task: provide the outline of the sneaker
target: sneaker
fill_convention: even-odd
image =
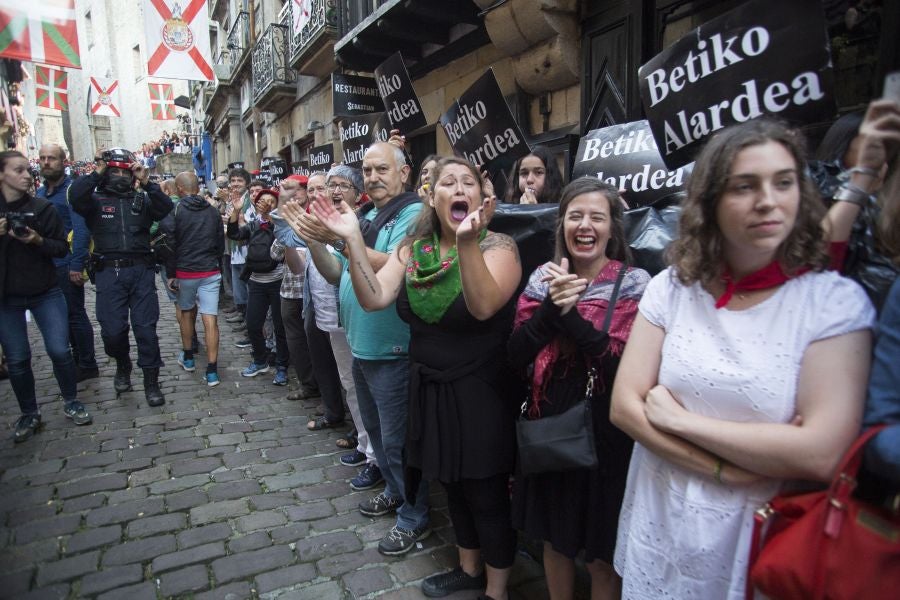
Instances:
[[[459,566],[452,570],[433,575],[425,578],[422,583],[422,591],[426,597],[442,597],[458,591],[476,589],[484,589],[486,585],[486,577],[484,572],[476,576],[470,576]]]
[[[244,315],[239,312],[225,319],[226,323],[232,324],[236,323],[240,323],[244,321]]]
[[[368,517],[376,517],[385,515],[395,511],[404,503],[401,497],[393,498],[387,496],[385,492],[382,492],[367,500],[360,503],[358,507],[361,514]]]
[[[14,442],[19,443],[29,439],[41,426],[41,415],[27,414],[19,417],[15,423]]]
[[[184,351],[180,351],[178,359],[178,363],[182,366],[185,371],[190,372],[195,372],[195,363],[194,359],[188,359],[184,358]]]
[[[275,385],[281,386],[285,386],[288,384],[288,380],[287,369],[284,367],[277,367],[275,375],[272,382]]]
[[[262,364],[258,364],[252,361],[245,369],[241,371],[241,375],[245,377],[255,377],[256,375],[269,372],[270,369],[268,365],[264,363]]]
[[[214,387],[220,384],[220,380],[218,375],[215,371],[210,373],[206,373],[205,377],[208,387]]]
[[[366,467],[362,469],[358,475],[350,480],[350,485],[353,490],[360,491],[371,489],[383,482],[384,478],[378,466],[374,463],[369,463]]]
[[[431,533],[431,528],[427,525],[411,530],[405,529],[396,525],[387,532],[378,545],[378,551],[382,554],[390,556],[402,555],[410,551],[414,546],[416,542],[426,539]]]
[[[76,425],[86,425],[92,423],[92,418],[83,405],[78,400],[74,400],[66,404],[63,411],[66,417],[73,420]]]
[[[367,458],[365,454],[356,449],[354,449],[351,453],[345,454],[340,457],[340,461],[343,465],[351,467],[359,466],[365,463]]]
[[[234,343],[234,345],[239,348],[246,348],[251,346],[252,345],[249,339],[248,338],[244,338]]]

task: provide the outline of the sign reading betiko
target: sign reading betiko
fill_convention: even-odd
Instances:
[[[835,110],[829,42],[820,0],[752,0],[690,32],[639,69],[639,81],[643,106],[664,161],[669,168],[675,168],[691,161],[707,136],[729,125],[768,115],[797,123],[817,122],[830,118]]]
[[[385,107],[385,111],[389,119],[392,128],[399,130],[401,134],[406,134],[426,125],[427,121],[403,60],[401,53],[397,52],[374,69],[377,86]]]
[[[530,150],[503,96],[492,70],[488,69],[440,118],[440,122],[454,150],[474,164],[486,169],[492,177],[499,172],[508,170],[517,159],[528,154]]]
[[[692,169],[692,164],[669,171],[663,162],[647,121],[643,120],[590,131],[580,141],[573,170],[572,179],[583,176],[595,177],[626,192],[623,196],[630,208],[649,205],[658,200],[684,190],[686,180]]]
[[[335,116],[346,116],[359,115],[383,111],[384,107],[374,78],[334,73],[332,79],[333,111]]]
[[[361,167],[364,155],[369,146],[377,142],[386,142],[389,138],[389,132],[386,115],[382,112],[343,118],[339,124],[340,137],[342,145],[343,155],[342,162],[348,166]]]
[[[334,154],[334,145],[330,143],[321,146],[313,147],[309,152],[308,159],[308,164],[310,171],[328,171],[335,161]]]

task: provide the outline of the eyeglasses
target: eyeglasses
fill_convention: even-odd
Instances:
[[[333,192],[336,188],[342,192],[348,192],[353,189],[356,190],[355,186],[348,183],[343,182],[339,183],[333,183],[331,182],[326,185],[326,189],[330,192]]]

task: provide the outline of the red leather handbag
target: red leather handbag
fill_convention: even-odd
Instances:
[[[870,504],[852,496],[865,444],[885,426],[870,428],[857,439],[847,452],[828,490],[796,495],[778,495],[756,513],[747,582],[747,599],[753,599],[754,587],[771,598],[781,600],[864,600],[896,599],[900,593],[900,512],[895,504],[893,510]]]

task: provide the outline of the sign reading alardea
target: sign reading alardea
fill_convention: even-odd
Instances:
[[[426,125],[427,121],[400,52],[397,52],[378,66],[374,72],[379,92],[383,100],[386,113],[392,128],[399,130],[401,134],[406,134]]]
[[[653,58],[639,69],[639,83],[644,109],[665,164],[672,169],[690,162],[708,136],[729,125],[768,115],[799,123],[826,120],[834,114],[833,73],[821,0],[752,0],[702,25]]]
[[[692,164],[669,171],[663,162],[647,121],[643,120],[590,131],[580,141],[573,170],[572,179],[583,176],[595,177],[621,190],[625,190],[624,197],[630,208],[649,205],[658,200],[684,190]]]
[[[339,124],[339,130],[343,153],[343,163],[352,167],[361,167],[364,155],[369,146],[377,142],[386,142],[389,138],[389,126],[384,112],[342,118]]]

